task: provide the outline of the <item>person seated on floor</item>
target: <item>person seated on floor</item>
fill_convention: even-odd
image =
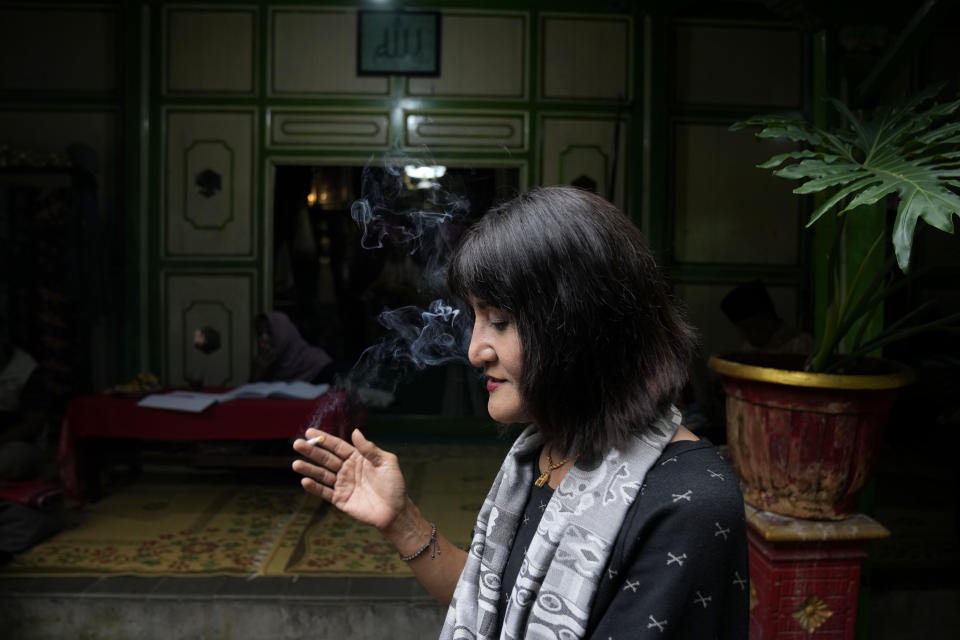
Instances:
[[[338,372],[336,361],[323,349],[309,344],[302,336],[287,314],[280,311],[272,311],[256,315],[254,322],[257,339],[257,348],[251,371],[251,382],[268,381],[306,381],[314,384],[331,383]]]
[[[61,529],[64,525],[58,514],[48,509],[37,508],[30,503],[37,491],[28,486],[42,474],[44,452],[39,443],[46,424],[42,371],[33,357],[14,343],[4,319],[0,317],[0,478],[7,493],[18,499],[0,499],[0,566],[8,561],[13,554],[23,551]],[[49,487],[39,487],[39,492],[50,492]]]
[[[43,451],[38,442],[42,436],[46,422],[44,411],[43,387],[40,370],[35,359],[25,350],[14,344],[4,320],[0,317],[0,480],[27,480],[35,477],[40,473],[43,456]]]
[[[812,337],[790,325],[780,318],[765,286],[759,279],[738,285],[721,300],[721,308],[730,321],[737,326],[743,338],[741,350],[751,352],[776,353],[797,353],[807,355],[812,351],[814,345]]]
[[[638,229],[612,204],[589,192],[567,186],[534,189],[492,209],[464,234],[447,267],[449,289],[472,309],[473,329],[466,355],[472,365],[484,372],[490,417],[500,423],[525,425],[506,457],[478,515],[468,551],[453,545],[412,501],[397,456],[376,446],[355,429],[348,440],[310,428],[292,447],[302,458],[292,462],[304,489],[382,533],[428,591],[448,608],[441,639],[642,637],[685,639],[742,640],[748,634],[747,541],[743,500],[734,475],[710,442],[688,431],[676,403],[695,344],[694,332],[673,304],[652,255]]]

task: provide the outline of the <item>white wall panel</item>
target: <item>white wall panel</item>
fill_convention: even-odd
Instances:
[[[26,8],[0,7],[0,90],[15,91],[56,91],[111,92],[119,88],[118,33],[118,17],[116,9],[92,7],[46,7]]]
[[[405,117],[406,146],[451,147],[474,149],[491,148],[517,150],[523,150],[526,146],[526,114],[496,115],[478,113],[474,114],[455,115],[434,113],[407,113]]]
[[[387,95],[389,84],[387,77],[361,77],[356,74],[357,36],[357,12],[352,9],[300,9],[271,9],[270,43],[271,77],[270,93],[275,95],[306,94],[368,94]]]
[[[524,98],[526,93],[527,41],[527,14],[496,15],[444,13],[441,26],[441,52],[440,75],[436,77],[411,77],[408,81],[408,93],[415,95]]]
[[[255,227],[252,213],[255,194],[254,158],[255,120],[253,110],[213,112],[172,110],[167,113],[167,143],[165,147],[166,191],[164,206],[165,257],[211,256],[226,257],[251,257],[254,252]]]
[[[542,17],[542,94],[543,98],[570,99],[598,99],[615,100],[619,95],[628,101],[631,96],[631,84],[630,80],[632,51],[631,36],[632,20],[628,17],[599,17],[595,15],[565,16],[548,16]]]
[[[201,376],[205,385],[231,386],[248,381],[251,359],[253,300],[253,275],[246,273],[229,274],[185,273],[170,272],[165,275],[164,337],[166,382],[175,385],[187,383],[187,377]],[[204,354],[192,346],[194,330],[209,325],[221,334],[221,348],[212,354]]]
[[[673,203],[675,214],[674,242],[677,260],[688,262],[750,263],[755,264],[794,264],[798,262],[798,236],[801,199],[792,193],[795,182],[774,176],[756,166],[776,154],[792,150],[795,146],[779,141],[756,142],[752,131],[730,132],[726,124],[677,124],[675,130],[674,174],[676,178]]]
[[[275,147],[324,148],[363,147],[388,148],[390,140],[390,116],[388,111],[374,112],[354,111],[350,112],[297,109],[272,109],[270,113],[270,144]]]
[[[164,41],[166,46],[165,73],[166,90],[171,93],[250,94],[255,91],[255,63],[256,39],[255,35],[256,9],[211,8],[194,8],[179,7],[167,10],[165,24],[166,31]]]
[[[584,176],[596,183],[598,194],[608,198],[607,189],[610,173],[613,168],[613,142],[615,134],[615,119],[600,117],[593,118],[585,117],[573,118],[545,117],[542,124],[542,139],[541,184],[570,184]],[[616,181],[614,197],[611,199],[621,210],[625,209],[625,187],[624,183],[626,156],[625,152],[626,126],[621,125],[618,158],[616,165]]]
[[[798,29],[723,26],[712,24],[686,24],[677,27],[674,45],[674,53],[677,71],[675,81],[677,102],[693,104],[762,105],[788,107],[798,107],[801,99],[802,57],[801,35]]]

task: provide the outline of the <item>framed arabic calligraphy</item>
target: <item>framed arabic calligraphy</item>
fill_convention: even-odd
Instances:
[[[419,11],[362,11],[358,12],[358,38],[357,75],[383,75],[396,74],[426,76],[438,76],[440,71],[440,13]]]

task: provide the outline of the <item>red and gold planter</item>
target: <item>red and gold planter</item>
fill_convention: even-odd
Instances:
[[[758,353],[710,357],[709,366],[720,374],[726,397],[727,441],[733,464],[742,481],[745,501],[756,508],[799,518],[840,520],[855,510],[857,497],[872,470],[879,450],[882,432],[898,389],[913,381],[910,369],[888,362],[874,361],[880,372],[867,375],[819,374],[769,366]]]

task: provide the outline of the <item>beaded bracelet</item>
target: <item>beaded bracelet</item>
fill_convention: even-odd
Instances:
[[[414,553],[408,556],[404,556],[399,554],[402,561],[409,562],[415,559],[424,553],[429,548],[433,545],[433,550],[431,553],[431,559],[440,554],[438,546],[437,531],[436,525],[430,522],[431,530],[430,538],[424,546]]]

